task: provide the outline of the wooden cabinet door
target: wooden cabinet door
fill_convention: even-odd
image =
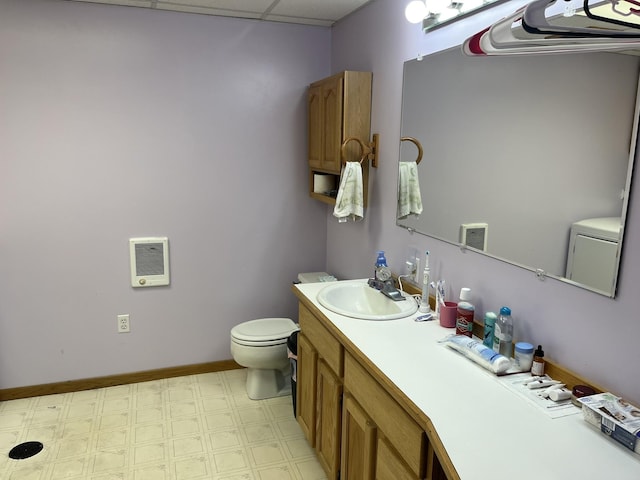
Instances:
[[[377,426],[379,439],[383,434],[389,445],[393,446],[393,451],[402,460],[402,464],[413,472],[413,478],[423,478],[426,449],[426,435],[422,428],[413,420],[409,414],[378,381],[365,366],[350,354],[345,353],[344,378],[345,389],[352,394],[358,403]]]
[[[405,464],[401,458],[387,442],[384,438],[380,437],[377,442],[375,476],[375,480],[418,480],[419,478]]]
[[[337,174],[340,174],[341,164],[340,150],[343,139],[343,75],[337,75],[315,83],[310,86],[308,92],[308,162],[310,167]]]
[[[308,93],[308,161],[310,168],[322,168],[323,162],[324,128],[323,101],[322,84],[315,84],[310,86]]]
[[[447,480],[447,476],[440,462],[436,452],[432,444],[430,443],[427,450],[427,461],[426,480]]]
[[[341,460],[340,480],[374,480],[376,426],[352,397],[345,393],[343,405]]]
[[[298,423],[303,431],[307,440],[313,448],[315,444],[316,428],[316,393],[318,353],[312,346],[304,335],[300,334],[298,338],[297,383],[297,398],[296,403]]]
[[[341,147],[343,139],[343,76],[334,76],[326,80],[323,85],[322,94],[322,106],[324,118],[323,153],[322,169],[339,174],[341,169]]]
[[[324,470],[329,480],[335,480],[339,478],[340,457],[342,390],[342,382],[320,357],[318,361],[317,378],[316,431],[316,439],[315,446],[318,459]]]

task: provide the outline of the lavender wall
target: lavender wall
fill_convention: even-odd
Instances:
[[[327,270],[346,279],[370,275],[375,250],[383,248],[393,269],[401,270],[408,246],[431,250],[431,276],[448,281],[450,296],[456,296],[462,286],[470,286],[478,299],[476,303],[480,311],[495,310],[505,303],[512,307],[517,325],[517,336],[543,345],[547,356],[619,394],[640,403],[640,385],[637,381],[637,369],[640,359],[637,346],[640,328],[638,286],[640,279],[640,195],[632,194],[625,237],[622,266],[617,298],[613,300],[553,280],[539,281],[533,273],[471,252],[463,253],[456,247],[400,229],[395,224],[397,168],[400,129],[403,62],[409,59],[456,45],[494,21],[514,11],[522,2],[510,2],[488,12],[423,35],[418,27],[404,21],[404,3],[393,0],[376,0],[337,25],[332,36],[332,70],[362,69],[373,71],[373,104],[372,131],[380,134],[380,167],[371,173],[370,204],[363,222],[358,224],[339,224],[327,213]],[[640,189],[640,180],[636,174],[632,189]]]
[[[295,300],[288,287],[297,272],[325,269],[344,278],[369,276],[375,249],[384,248],[394,270],[400,270],[408,246],[431,250],[433,276],[448,280],[452,296],[462,286],[473,287],[481,311],[509,304],[515,312],[519,336],[543,344],[549,357],[640,403],[640,386],[636,380],[640,267],[640,196],[632,195],[617,299],[613,300],[550,280],[541,282],[531,273],[395,227],[397,167],[403,61],[454,45],[523,2],[513,2],[424,36],[404,19],[402,2],[376,0],[330,30],[326,29],[68,2],[0,0],[0,389],[230,358],[228,331],[235,323],[262,316],[295,316]],[[363,223],[338,225],[328,208],[307,198],[305,85],[343,68],[374,71],[372,130],[381,134],[380,167],[372,172],[369,207]],[[129,286],[128,237],[163,234],[170,237],[172,286],[136,291]],[[117,313],[131,313],[132,333],[115,334]]]
[[[0,389],[226,359],[230,358],[229,331],[234,324],[261,316],[296,316],[296,303],[289,286],[299,272],[324,269],[326,245],[325,206],[308,198],[306,159],[306,85],[330,73],[330,29],[51,0],[0,0]],[[129,286],[129,237],[167,234],[170,240],[172,286],[136,290]],[[131,314],[131,334],[116,334],[116,314]]]

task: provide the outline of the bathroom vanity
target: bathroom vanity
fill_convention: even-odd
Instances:
[[[553,419],[506,388],[495,376],[437,341],[453,331],[439,326],[438,322],[414,322],[417,313],[405,318],[387,321],[363,320],[338,315],[321,306],[315,299],[326,283],[294,284],[293,290],[299,301],[299,320],[301,331],[298,344],[297,419],[329,479],[449,479],[473,479],[606,478],[613,475],[617,480],[640,479],[640,457],[604,436],[577,414]]]
[[[452,471],[445,475],[436,450],[428,447],[430,443],[424,428],[412,417],[410,403],[380,373],[376,374],[376,368],[328,323],[301,300],[299,307],[299,319],[301,330],[298,345],[298,420],[310,444],[315,447],[319,460],[330,479],[375,479],[383,480],[429,478],[457,478]]]

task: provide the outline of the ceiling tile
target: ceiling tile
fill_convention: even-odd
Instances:
[[[360,0],[280,0],[275,6],[270,13],[274,15],[294,16],[295,17],[318,18],[336,21],[368,2]]]
[[[233,10],[223,10],[215,8],[211,8],[183,5],[166,5],[168,4],[158,2],[155,9],[160,10],[188,13],[205,14],[205,15],[224,16],[253,19],[259,19],[263,16],[261,12],[252,12]]]
[[[152,4],[152,0],[70,0],[80,3],[95,3],[117,5],[126,6],[141,7],[145,7],[150,8]]]
[[[144,7],[161,10],[254,19],[260,19],[269,21],[322,26],[330,26],[335,22],[369,2],[371,0],[70,0],[70,1],[140,7]]]
[[[274,0],[158,0],[157,3],[159,9],[161,4],[163,9],[179,9],[184,12],[183,7],[190,7],[221,10],[228,10],[248,12],[259,13],[261,14],[270,7]]]
[[[335,23],[335,20],[318,19],[306,18],[302,18],[287,16],[273,15],[269,14],[264,17],[264,20],[268,21],[290,23],[310,25],[323,26],[329,27]]]

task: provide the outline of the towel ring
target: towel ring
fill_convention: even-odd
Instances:
[[[341,146],[341,162],[343,165],[347,163],[345,156],[345,148],[347,144],[351,141],[355,141],[359,144],[362,154],[359,163],[362,165],[365,160],[371,160],[371,164],[373,167],[377,167],[378,134],[373,134],[373,141],[369,144],[365,144],[360,138],[356,137],[349,137],[345,139]]]
[[[421,162],[423,155],[423,149],[420,143],[416,138],[412,137],[401,137],[401,141],[409,141],[415,144],[418,150],[418,155],[416,160],[416,164],[418,164]]]

